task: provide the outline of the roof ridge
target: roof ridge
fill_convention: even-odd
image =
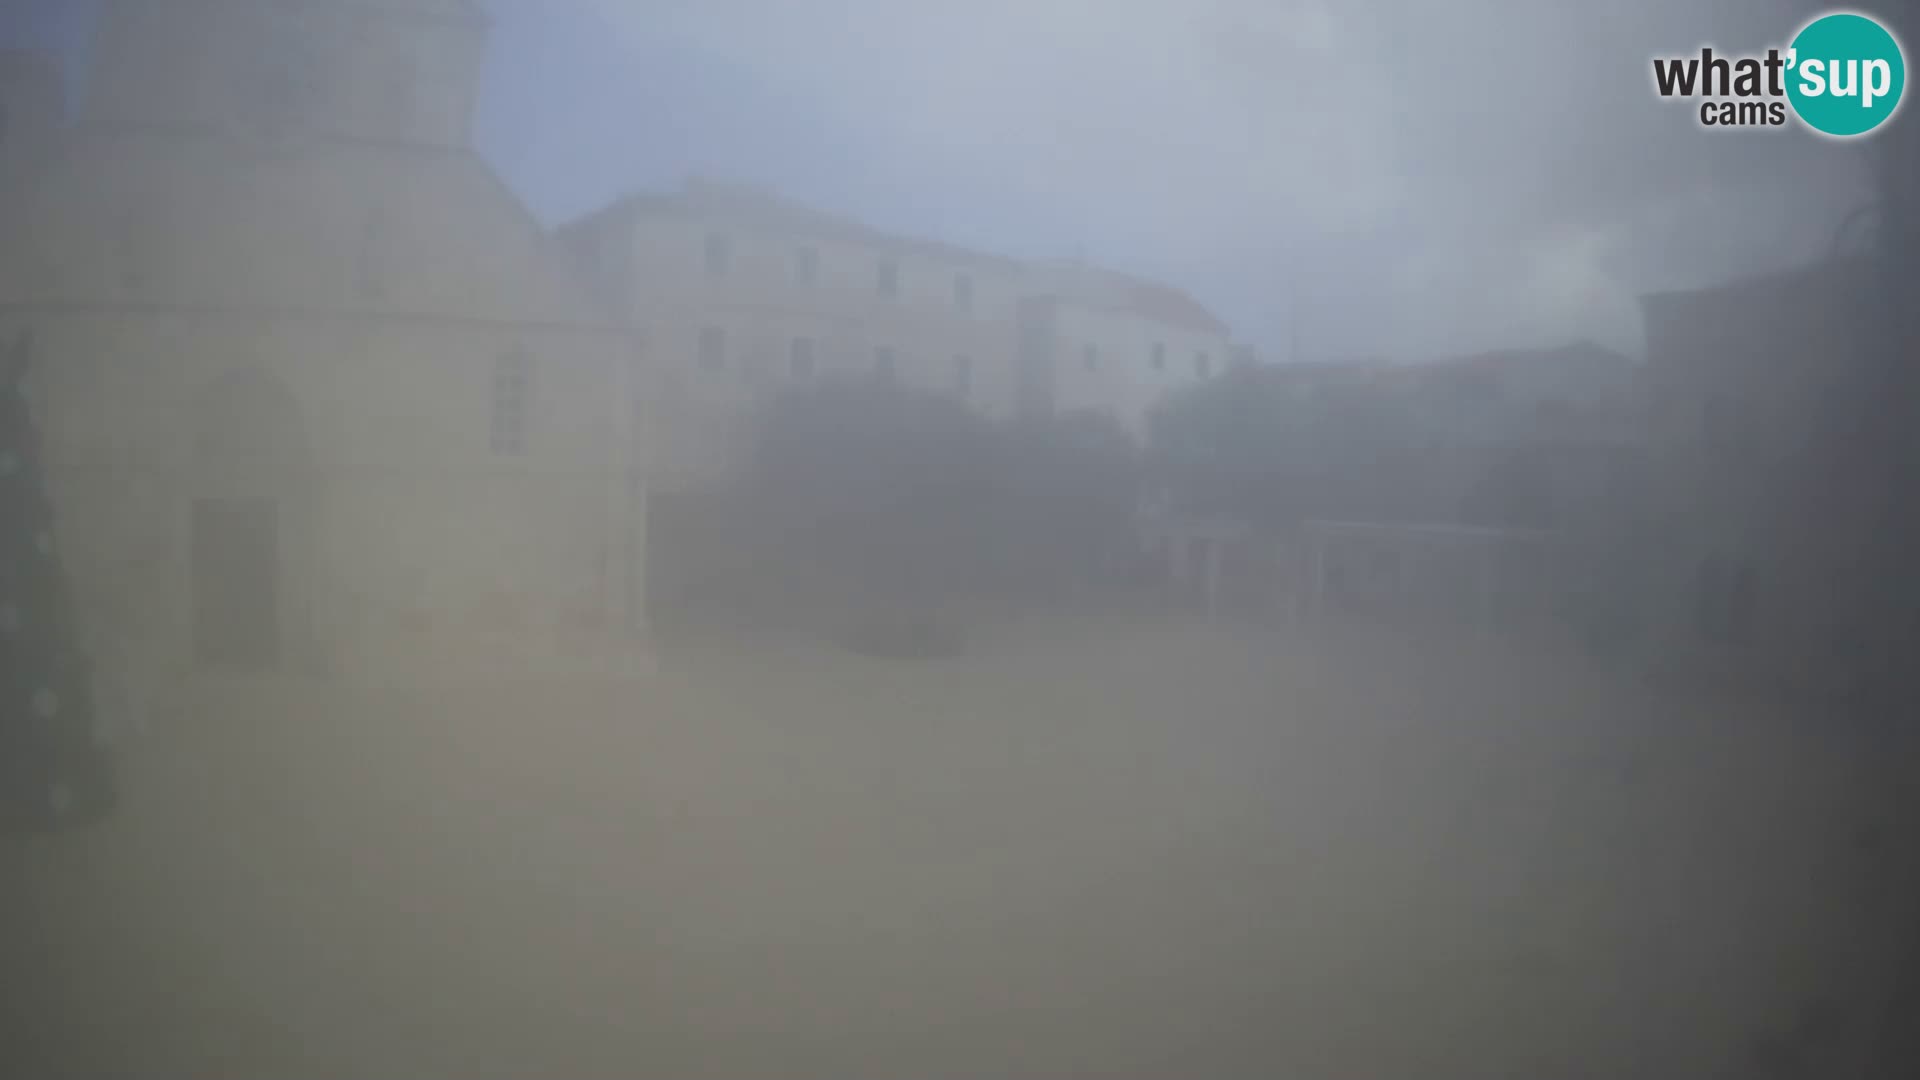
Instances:
[[[690,176],[677,188],[631,190],[601,209],[581,215],[569,224],[589,221],[610,210],[643,210],[650,207],[702,209],[702,202],[723,209],[769,211],[799,226],[842,231],[877,246],[922,251],[953,259],[1024,269],[1027,263],[1017,257],[991,252],[936,238],[893,231],[854,216],[796,200],[777,190],[751,181],[734,181],[706,176]]]

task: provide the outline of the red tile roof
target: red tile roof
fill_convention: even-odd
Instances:
[[[692,217],[717,216],[888,251],[919,254],[962,262],[1033,272],[1035,297],[1055,297],[1085,306],[1129,312],[1164,324],[1229,336],[1228,326],[1187,292],[1172,286],[1112,270],[1075,263],[1030,265],[1008,257],[985,253],[938,241],[893,234],[856,220],[798,204],[757,186],[694,178],[677,192],[633,194],[573,225],[599,220],[604,214],[653,213]]]
[[[1139,281],[1130,290],[1129,308],[1139,314],[1163,322],[1225,335],[1229,332],[1227,325],[1189,294],[1171,286]]]
[[[1056,263],[1037,268],[1040,275],[1052,279],[1057,292],[1073,302],[1129,312],[1158,322],[1226,336],[1230,333],[1228,326],[1191,295],[1176,287],[1106,268],[1077,263]]]
[[[677,192],[632,194],[616,204],[614,210],[684,216],[723,216],[732,220],[750,222],[772,229],[784,229],[823,239],[833,239],[887,251],[914,253],[966,263],[987,264],[1015,270],[1020,264],[1015,260],[926,239],[893,234],[853,219],[791,202],[759,187],[695,178]]]

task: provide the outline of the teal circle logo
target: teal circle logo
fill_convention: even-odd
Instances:
[[[1801,30],[1790,44],[1787,96],[1798,117],[1812,128],[1829,136],[1848,137],[1869,133],[1890,118],[1898,107],[1904,87],[1904,58],[1893,35],[1870,17],[1851,13],[1834,13],[1816,19]]]

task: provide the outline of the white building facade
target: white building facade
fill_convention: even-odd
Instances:
[[[751,443],[753,418],[783,388],[831,376],[870,375],[953,396],[992,418],[1006,418],[1019,407],[1014,322],[1023,285],[1022,266],[1010,260],[890,234],[780,201],[767,193],[736,186],[697,182],[672,195],[631,197],[559,231],[562,244],[606,293],[606,298],[642,339],[654,382],[649,399],[661,483],[666,489],[700,485],[738,468]]]
[[[954,396],[990,419],[1087,410],[1112,417],[1137,440],[1144,440],[1148,413],[1167,392],[1217,375],[1233,360],[1227,327],[1191,298],[1170,287],[1076,264],[1034,264],[888,233],[787,202],[755,188],[695,181],[676,193],[630,197],[558,231],[563,244],[642,339],[656,383],[648,398],[662,490],[706,484],[738,468],[750,445],[754,416],[782,388],[831,375],[868,375]]]

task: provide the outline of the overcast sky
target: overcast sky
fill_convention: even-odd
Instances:
[[[1823,253],[1838,219],[1866,196],[1859,148],[1790,129],[1704,132],[1687,106],[1656,100],[1649,86],[1652,54],[1779,45],[1821,5],[1807,0],[1448,0],[965,0],[488,0],[496,25],[476,134],[482,150],[545,221],[563,221],[637,187],[671,186],[692,172],[749,180],[879,225],[1016,255],[1084,257],[1186,286],[1272,356],[1288,352],[1296,310],[1306,356],[1379,354],[1410,361],[1462,350],[1593,338],[1638,353],[1637,294],[1787,265]],[[60,0],[27,0],[45,26],[67,22]]]

